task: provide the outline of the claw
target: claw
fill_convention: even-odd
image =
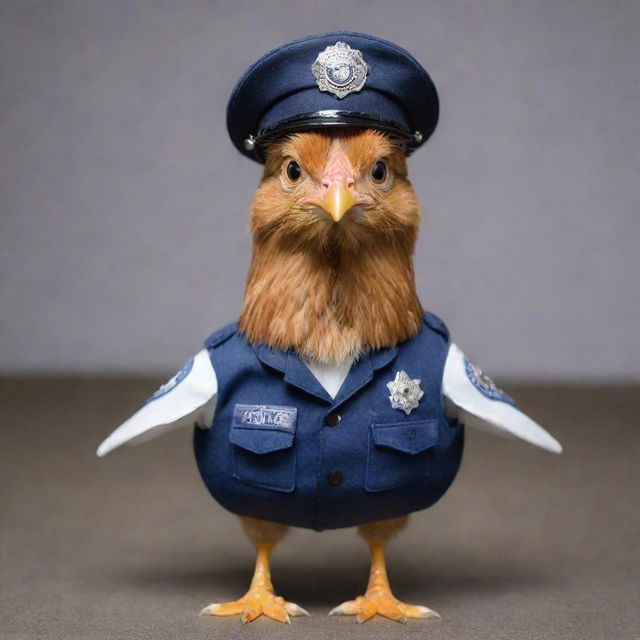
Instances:
[[[201,609],[200,616],[205,615],[215,615],[216,611],[220,608],[218,603],[213,603]]]
[[[241,602],[237,601],[236,602],[222,603],[213,603],[203,609],[200,613],[200,615],[208,615],[227,616],[240,614],[243,610],[243,606]]]
[[[420,606],[418,605],[421,614],[420,617],[425,619],[430,618],[437,619],[441,619],[441,615],[435,611],[432,610],[426,607]]]
[[[433,619],[441,619],[441,616],[436,612],[426,607],[418,605],[409,605],[401,602],[397,602],[398,607],[403,614],[408,617],[426,619],[430,618]]]
[[[356,601],[346,601],[341,604],[335,607],[330,611],[328,615],[352,615],[356,614],[358,610],[358,606]]]
[[[291,602],[286,602],[284,606],[288,614],[292,616],[305,616],[310,617],[310,614],[306,610],[295,603]]]

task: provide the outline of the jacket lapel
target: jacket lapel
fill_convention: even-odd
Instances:
[[[352,366],[347,377],[338,392],[333,402],[334,408],[342,404],[350,398],[373,379],[375,372],[389,363],[397,356],[399,350],[397,346],[388,348],[380,349],[363,354]]]
[[[316,378],[308,367],[294,350],[290,350],[287,355],[287,359],[285,375],[285,381],[310,394],[330,404],[333,402],[332,398]]]
[[[275,349],[263,344],[258,344],[253,347],[258,359],[268,366],[279,371],[284,374],[284,378],[286,382],[330,404],[334,401],[318,381],[310,370],[293,349],[286,351]]]
[[[286,382],[336,407],[342,404],[356,393],[373,379],[374,372],[389,363],[397,356],[398,346],[373,351],[369,353],[362,354],[358,360],[352,365],[346,378],[334,399],[327,393],[304,362],[293,349],[286,351],[277,350],[263,344],[254,345],[254,350],[258,358],[265,364],[283,373]]]

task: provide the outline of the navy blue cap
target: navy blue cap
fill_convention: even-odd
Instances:
[[[410,153],[425,142],[433,132],[438,121],[439,105],[436,89],[425,69],[405,50],[390,42],[371,35],[345,31],[336,31],[303,38],[274,49],[262,57],[248,69],[235,86],[227,106],[227,127],[234,146],[245,155],[259,162],[264,162],[264,147],[271,141],[293,132],[322,127],[343,126],[378,129],[406,141],[406,152]]]

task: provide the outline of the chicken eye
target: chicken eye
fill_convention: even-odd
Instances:
[[[293,160],[288,163],[286,170],[287,176],[291,182],[295,182],[299,180],[302,173],[300,165],[295,161]]]
[[[371,176],[374,182],[379,184],[383,183],[386,179],[387,175],[387,166],[385,162],[380,160],[375,163],[372,168],[371,172]]]

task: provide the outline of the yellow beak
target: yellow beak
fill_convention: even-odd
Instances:
[[[330,215],[335,222],[339,221],[349,209],[353,207],[356,203],[352,195],[342,182],[338,181],[332,184],[323,197],[320,202],[321,207]]]

